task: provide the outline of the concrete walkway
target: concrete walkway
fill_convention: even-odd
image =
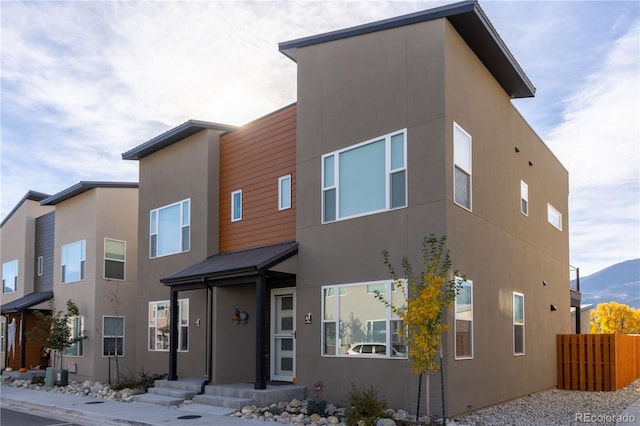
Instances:
[[[125,424],[142,426],[147,425],[185,425],[193,426],[216,425],[222,426],[265,425],[264,421],[238,419],[226,416],[233,411],[227,408],[209,406],[195,403],[183,408],[169,408],[156,405],[134,402],[124,402],[96,399],[87,397],[68,395],[60,393],[7,386],[0,386],[0,401],[5,408],[19,407],[44,413],[51,413],[91,422],[96,425],[121,425]]]

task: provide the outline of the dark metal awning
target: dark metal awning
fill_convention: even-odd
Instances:
[[[165,285],[169,286],[192,283],[252,276],[262,273],[298,253],[298,244],[295,240],[286,242],[214,255],[200,262],[160,280]]]
[[[45,301],[53,298],[53,291],[48,291],[46,292],[39,292],[31,293],[18,299],[6,303],[0,306],[0,311],[2,314],[19,312]]]

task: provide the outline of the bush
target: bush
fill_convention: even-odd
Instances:
[[[45,381],[45,377],[43,376],[34,376],[32,379],[31,383],[35,385],[39,385],[40,386],[44,385]]]
[[[377,390],[372,386],[362,391],[357,389],[353,383],[347,397],[347,414],[346,418],[348,426],[355,426],[359,425],[368,426],[375,426],[377,418],[387,417],[385,412],[386,406],[386,402],[380,398]]]
[[[110,385],[110,388],[117,391],[122,390],[127,388],[132,389],[139,389],[143,391],[143,392],[147,392],[149,387],[153,387],[156,380],[161,380],[165,378],[167,374],[151,374],[142,369],[137,379],[135,376],[127,376],[121,375],[121,376],[117,383]]]

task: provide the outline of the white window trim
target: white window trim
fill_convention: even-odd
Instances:
[[[287,174],[289,175],[282,176],[278,178],[278,210],[280,211],[290,209],[292,206],[292,174]],[[282,189],[282,185],[284,181],[288,181],[289,195],[287,199],[283,199]]]
[[[391,360],[389,359],[405,360],[409,357],[407,352],[404,356],[391,356],[392,350],[392,336],[390,323],[394,320],[400,320],[393,313],[391,306],[386,306],[386,332],[387,340],[386,344],[387,350],[387,354],[383,356],[379,355],[355,354],[324,354],[325,342],[324,323],[336,323],[336,327],[335,343],[340,341],[339,333],[340,329],[339,306],[340,297],[337,298],[333,297],[336,293],[342,296],[340,289],[347,287],[364,286],[374,284],[386,284],[386,289],[385,300],[391,300],[391,295],[395,280],[382,280],[380,281],[369,281],[354,283],[327,285],[321,287],[321,340],[320,353],[322,357],[335,358],[362,358]],[[326,289],[333,289],[333,295],[327,296],[333,298],[332,302],[334,305],[334,311],[337,318],[332,320],[327,320],[324,318],[325,308],[325,298],[324,294]],[[380,300],[375,303],[383,303]],[[336,353],[338,346],[336,344]]]
[[[61,246],[61,283],[64,284],[83,281],[86,279],[86,240],[81,240],[66,244]],[[64,270],[63,272],[63,267],[67,266],[67,264],[63,262],[63,257],[64,248],[80,243],[82,248],[82,256],[80,260],[80,278],[77,280],[69,281],[65,281]]]
[[[522,180],[521,179],[520,192],[520,210],[522,214],[528,217],[529,207],[529,197],[528,184]],[[523,210],[523,200],[525,203],[526,207],[526,211]]]
[[[127,245],[126,241],[109,238],[104,238],[104,244],[103,249],[104,247],[103,255],[104,253],[103,272],[103,278],[106,280],[122,281],[126,281],[126,259]],[[107,252],[106,245],[108,240],[121,243],[124,243],[124,260],[117,259],[107,258]],[[106,277],[106,262],[107,260],[116,262],[120,262],[124,264],[123,271],[123,278],[110,278]]]
[[[243,214],[243,200],[242,189],[240,189],[231,192],[231,222],[237,222],[242,220]],[[236,217],[234,198],[237,195],[239,195],[240,204],[239,208],[238,217]]]
[[[563,218],[561,213],[549,203],[547,203],[547,219],[550,224],[557,229],[561,231],[562,231],[562,224]],[[558,217],[559,223],[557,224],[551,221],[550,217],[550,213],[554,213]]]
[[[453,200],[455,204],[465,209],[465,210],[472,211],[473,203],[473,178],[472,169],[473,159],[472,152],[473,140],[472,136],[457,123],[453,122],[454,129],[452,134],[453,144],[452,143],[453,149],[452,155],[453,159]],[[458,165],[455,161],[455,132],[456,128],[469,137],[469,171]],[[458,168],[469,175],[469,207],[463,205],[456,202],[456,187],[455,183],[456,179],[455,174],[456,168]]]
[[[394,210],[406,208],[408,204],[408,186],[407,163],[407,128],[392,132],[322,155],[321,162],[321,180],[322,184],[321,199],[321,211],[322,223],[332,223]],[[370,211],[348,216],[340,217],[340,202],[339,204],[340,194],[339,174],[340,166],[340,154],[381,140],[385,139],[385,207],[381,209]],[[405,171],[405,205],[397,207],[391,207],[391,177],[394,173]],[[403,167],[395,169],[391,169],[391,137],[399,134],[403,134],[404,153]],[[325,200],[324,193],[331,190],[335,190],[335,220],[325,220],[324,216],[325,208]],[[325,177],[325,158],[334,157],[334,177],[332,186],[324,187]]]
[[[191,247],[191,238],[190,234],[191,228],[191,199],[189,198],[174,203],[159,207],[150,211],[149,216],[150,231],[149,236],[149,258],[153,259],[182,253],[189,252]],[[158,235],[159,211],[176,205],[180,205],[180,250],[174,252],[162,254],[158,254]],[[184,244],[182,232],[185,227],[189,227],[189,248],[183,251]],[[183,214],[184,210],[184,204],[188,202],[189,204],[189,216],[187,225],[183,224],[184,220]],[[156,238],[156,255],[154,256],[152,252],[152,238],[155,234]],[[154,211],[156,214],[156,225],[155,230],[151,229],[152,218]]]
[[[159,300],[155,301],[149,301],[148,304],[147,319],[149,316],[149,311],[152,304],[165,303],[169,305],[169,320],[168,325],[170,326],[171,307],[170,300]],[[169,352],[170,349],[149,349],[150,337],[149,333],[150,331],[150,327],[151,326],[147,325],[147,341],[146,346],[148,352]],[[186,299],[178,299],[178,304],[179,308],[178,317],[179,322],[180,322],[182,306],[182,302],[190,303],[188,298]],[[189,334],[187,344],[187,350],[181,350],[179,344],[178,347],[177,352],[189,352],[190,331]],[[178,326],[178,342],[181,342],[182,327],[179,323]],[[168,340],[169,348],[171,344],[170,337],[170,334]],[[187,329],[191,329],[189,323],[187,320]],[[157,321],[155,327],[157,330]]]
[[[124,357],[126,353],[126,349],[125,345],[126,341],[125,336],[126,330],[125,321],[126,321],[124,316],[108,315],[103,315],[102,318],[102,358],[106,358],[111,357],[108,355],[104,355],[105,346],[104,343],[106,338],[122,338],[122,355],[111,355],[113,356]],[[104,327],[105,318],[122,318],[122,322],[123,326],[122,336],[114,335],[105,335],[104,333],[105,325]]]
[[[44,265],[44,257],[42,256],[38,256],[37,261],[37,276],[41,276],[43,275]]]
[[[470,283],[470,292],[471,300],[470,298],[471,311],[470,330],[470,356],[457,356],[457,315],[456,308],[457,296],[456,294],[456,299],[454,302],[454,356],[455,360],[465,360],[474,358],[474,330],[473,307],[474,298],[473,293],[473,281],[466,279],[456,277],[456,281],[460,282],[464,281]]]
[[[515,356],[524,356],[526,352],[526,346],[525,323],[525,298],[523,293],[513,292],[512,305],[512,338],[513,342],[512,347],[514,357]],[[521,353],[515,351],[516,344],[515,339],[515,325],[522,326],[522,346],[523,350]],[[516,314],[515,307],[515,300],[517,296],[522,297],[522,323],[516,323],[515,314]]]
[[[19,266],[19,262],[18,258],[13,260],[9,261],[2,264],[2,293],[5,294],[10,294],[15,293],[18,289]],[[6,292],[5,291],[6,286],[5,285],[5,275],[4,277],[6,265],[16,262],[15,270],[14,283],[13,282],[14,287],[12,291]]]

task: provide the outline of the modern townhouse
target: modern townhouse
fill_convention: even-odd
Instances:
[[[87,338],[65,350],[62,367],[69,370],[71,380],[89,379],[105,382],[116,379],[118,370],[122,375],[134,370],[135,364],[135,344],[134,333],[129,331],[134,328],[135,297],[137,274],[137,183],[107,182],[87,182],[83,181],[41,201],[42,205],[55,209],[55,232],[53,258],[53,295],[55,302],[55,312],[61,311],[66,312],[66,301],[71,300],[79,307],[79,316],[70,317],[70,326],[74,337],[82,336]]]
[[[0,364],[2,368],[11,368],[15,370],[40,366],[45,367],[48,359],[41,346],[27,339],[27,334],[38,322],[32,311],[36,309],[48,311],[49,307],[46,301],[53,297],[53,246],[55,214],[51,206],[43,206],[39,203],[50,195],[30,190],[3,220],[0,226],[0,263],[2,267],[2,299],[0,322]]]

